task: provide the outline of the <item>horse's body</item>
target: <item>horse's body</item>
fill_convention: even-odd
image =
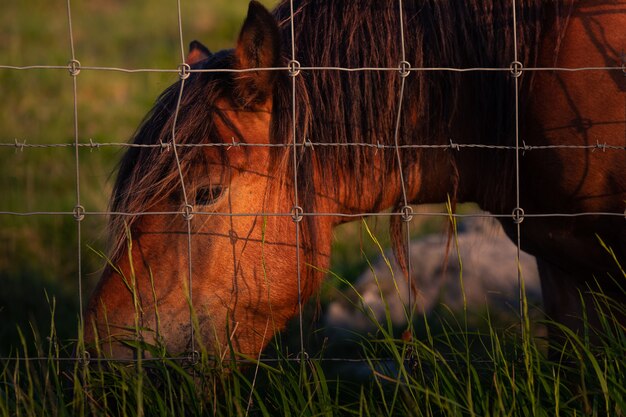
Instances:
[[[219,72],[194,73],[185,81],[177,117],[175,110],[182,82],[176,83],[164,93],[133,139],[136,144],[171,143],[173,127],[175,144],[203,144],[207,146],[171,149],[131,148],[122,161],[112,201],[113,212],[180,212],[186,201],[194,208],[194,218],[180,214],[114,217],[111,222],[114,251],[87,310],[87,341],[99,340],[107,355],[125,356],[129,353],[118,340],[139,335],[149,341],[160,339],[171,352],[187,351],[199,340],[220,355],[231,342],[236,351],[256,355],[299,309],[299,283],[302,301],[315,292],[328,264],[333,228],[346,218],[322,213],[358,214],[422,203],[473,201],[494,214],[510,214],[518,207],[515,141],[516,117],[519,113],[519,205],[526,215],[520,227],[522,247],[539,258],[546,313],[576,330],[584,313],[594,322],[597,315],[588,293],[598,287],[624,301],[608,274],[620,278],[614,262],[598,241],[598,236],[622,258],[626,253],[626,224],[622,216],[532,217],[536,214],[603,212],[623,214],[626,203],[626,78],[621,70],[569,71],[523,71],[517,81],[509,71],[410,71],[400,97],[401,72],[315,70],[305,69],[291,77],[287,71]],[[400,33],[398,1],[295,1],[294,30],[296,60],[304,67],[398,67],[403,58],[414,68],[439,67],[469,68],[473,67],[506,68],[517,58],[525,67],[621,67],[626,40],[626,1],[517,0],[517,46],[514,41],[512,2],[490,0],[404,1],[404,37]],[[283,2],[272,15],[253,2],[235,49],[214,54],[194,42],[187,61],[196,69],[287,68],[291,55],[290,2]],[[451,138],[460,148],[402,148],[399,165],[394,144],[447,145]],[[298,146],[295,167],[293,144],[292,92],[295,87],[296,144],[308,140],[313,146]],[[501,221],[513,238],[518,230],[511,217]],[[296,204],[306,213],[298,224],[291,215]],[[319,144],[368,144],[385,146],[315,146]],[[190,295],[198,331],[192,333]],[[473,142],[492,146],[485,148],[462,147]],[[592,149],[596,143],[607,144],[609,149]],[[564,150],[560,145],[590,145]],[[127,244],[125,226],[132,237],[132,246]],[[520,108],[516,113],[516,81]]]

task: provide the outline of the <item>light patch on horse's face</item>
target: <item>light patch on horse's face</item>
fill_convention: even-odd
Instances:
[[[191,349],[191,320],[189,305],[190,293],[194,313],[199,319],[201,328],[194,343],[203,343],[217,353],[227,351],[229,341],[237,351],[255,355],[274,331],[279,329],[296,311],[298,295],[295,226],[290,214],[294,191],[283,185],[280,167],[272,166],[271,149],[265,146],[245,146],[249,144],[269,144],[270,109],[244,110],[226,107],[226,101],[219,106],[231,123],[215,122],[224,147],[208,145],[184,178],[187,201],[193,208],[193,217],[188,220],[182,215],[146,215],[134,224],[132,247],[119,266],[122,275],[113,271],[103,277],[101,293],[106,293],[106,321],[102,310],[97,316],[99,337],[134,338],[137,325],[140,329],[140,337],[149,342],[161,341],[172,355]],[[150,210],[156,212],[174,212],[182,210],[185,200],[181,190],[177,189]],[[123,348],[117,343],[104,343],[105,353],[117,357],[130,355],[132,350]],[[133,287],[137,296],[138,310],[134,312]],[[111,323],[109,329],[102,326],[103,322]],[[130,290],[123,282],[131,282]]]
[[[241,137],[242,144],[229,145],[224,157],[217,148],[206,147],[205,155],[209,165],[190,172],[200,174],[201,178],[187,178],[187,183],[204,184],[194,189],[194,218],[190,221],[191,233],[190,245],[193,299],[193,304],[197,314],[209,329],[203,329],[203,336],[217,353],[227,349],[226,339],[232,337],[231,341],[238,350],[252,354],[262,345],[261,341],[270,336],[258,330],[266,328],[268,322],[283,322],[294,313],[293,299],[297,299],[295,225],[289,215],[293,192],[280,184],[280,171],[271,165],[270,148],[261,146],[246,146],[246,144],[269,144],[269,110],[235,110],[220,106],[236,131],[228,129],[224,123],[216,122],[223,144],[230,144],[233,138]],[[185,293],[185,283],[188,279],[188,267],[186,222],[180,218],[175,219],[179,252],[178,276],[169,278],[181,280],[179,292]],[[207,189],[220,189],[220,195],[212,200],[198,204],[201,194]],[[188,340],[188,325],[178,328],[178,337],[167,336],[173,340]],[[217,335],[212,341],[208,335]],[[267,330],[274,333],[271,325]],[[185,346],[172,346],[179,349]],[[227,334],[227,329],[234,333]]]

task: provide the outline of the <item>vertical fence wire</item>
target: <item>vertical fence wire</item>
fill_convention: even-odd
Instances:
[[[516,229],[516,259],[517,281],[519,300],[520,329],[522,333],[522,337],[526,338],[526,321],[524,304],[525,299],[521,261],[521,224],[523,220],[523,210],[521,206],[520,195],[520,151],[519,112],[519,91],[520,85],[519,80],[522,75],[523,64],[519,63],[518,40],[518,32],[517,4],[516,0],[511,0],[512,10],[513,40],[513,47],[514,59],[511,65],[512,75],[514,82],[514,123],[515,145],[515,208],[512,214]]]
[[[402,0],[398,0],[399,20],[399,27],[401,47],[401,60],[399,67],[400,86],[397,109],[397,115],[394,133],[394,143],[402,194],[402,201],[403,205],[402,209],[404,228],[406,241],[404,250],[406,251],[406,280],[408,299],[408,311],[407,318],[409,329],[412,334],[413,322],[412,318],[413,310],[412,294],[411,249],[410,222],[412,219],[412,210],[409,205],[409,198],[407,192],[407,187],[404,174],[404,169],[399,144],[399,138],[402,120],[402,109],[404,97],[406,79],[410,74],[410,65],[406,59],[406,53],[404,29],[403,8],[403,4]]]
[[[177,0],[177,13],[181,63],[178,68],[179,69],[180,87],[178,94],[171,131],[171,144],[178,174],[183,198],[183,205],[182,215],[186,223],[187,247],[187,269],[188,277],[187,279],[189,303],[189,335],[190,339],[189,344],[189,358],[193,363],[197,357],[195,347],[195,340],[193,314],[193,287],[192,246],[192,231],[191,222],[193,215],[193,207],[190,203],[181,164],[180,157],[178,153],[176,131],[185,84],[186,80],[189,76],[189,66],[185,61],[185,53],[182,29],[182,21],[180,0]]]
[[[78,104],[77,77],[80,71],[80,63],[76,58],[72,20],[71,5],[71,1],[67,0],[67,12],[69,39],[71,58],[69,66],[70,76],[72,77],[73,123],[74,148],[76,204],[73,211],[76,222],[77,240],[77,268],[79,315],[79,320],[78,327],[82,333],[84,328],[83,301],[82,252],[82,229],[81,224],[84,217],[85,210],[81,204],[80,183],[79,133],[78,124]],[[87,354],[83,343],[78,348],[77,356],[81,359],[85,359]]]
[[[296,77],[300,74],[299,63],[296,58],[295,34],[294,11],[294,5],[293,0],[290,0],[290,21],[291,43],[291,60],[289,64],[289,75],[291,76],[292,98],[291,104],[292,122],[292,141],[293,175],[294,203],[292,211],[295,230],[297,285],[298,295],[298,313],[299,327],[300,349],[299,355],[302,360],[307,357],[304,342],[303,316],[302,279],[300,251],[301,245],[300,224],[302,217],[303,210],[299,203],[298,182],[298,159],[297,120]],[[302,152],[306,149],[303,147]]]
[[[190,339],[189,346],[190,349],[189,356],[190,361],[193,365],[197,359],[197,354],[195,345],[195,341],[193,293],[193,271],[192,248],[192,228],[191,223],[193,215],[193,207],[190,203],[187,195],[187,191],[179,157],[176,145],[176,130],[184,88],[186,80],[190,75],[189,71],[190,67],[185,61],[186,58],[183,34],[182,24],[181,1],[177,0],[177,16],[181,63],[179,66],[180,88],[176,106],[172,128],[172,146],[182,190],[184,202],[183,216],[186,223],[187,233],[187,261],[189,309],[189,335]]]

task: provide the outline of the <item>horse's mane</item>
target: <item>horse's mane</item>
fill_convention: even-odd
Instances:
[[[399,144],[446,144],[451,138],[456,143],[479,143],[487,145],[514,145],[514,82],[509,71],[457,73],[448,71],[414,71],[406,78]],[[431,0],[427,1],[405,1],[403,15],[405,58],[413,68],[508,68],[515,56],[512,2],[495,0]],[[366,71],[349,73],[331,70],[311,70],[297,77],[297,140],[309,140],[313,143],[367,143],[373,145],[394,145],[394,132],[398,110],[401,80],[397,71]],[[360,0],[343,1],[323,0],[300,0],[294,2],[294,31],[296,58],[303,67],[397,68],[403,58],[399,5],[397,0],[380,1]],[[518,60],[526,66],[534,66],[548,2],[544,0],[517,0]],[[355,172],[364,175],[371,171],[371,147],[315,147],[315,157],[329,167],[348,166]],[[290,1],[283,1],[274,12],[280,23],[285,44],[285,61],[291,59]],[[420,162],[428,173],[436,158],[420,158],[424,152],[410,150],[402,153],[404,167]],[[312,175],[311,152],[303,151],[300,167],[304,179]],[[386,152],[388,171],[393,177],[397,163],[393,152]],[[512,152],[499,152],[497,158],[503,167],[514,166],[506,160]],[[480,163],[486,171],[494,159],[493,154],[484,153],[485,157]],[[520,78],[523,91],[528,89],[530,75]],[[365,179],[359,183],[366,187],[381,178]],[[283,137],[288,137],[290,125],[281,129]],[[495,190],[486,188],[481,193],[492,196]],[[289,97],[280,102],[290,105]],[[495,182],[503,184],[500,175]],[[358,196],[365,190],[354,190]],[[289,96],[291,89],[282,92]],[[291,121],[285,116],[285,125]]]
[[[222,139],[216,132],[215,118],[219,118],[236,133],[238,131],[216,105],[218,99],[224,96],[224,92],[232,88],[232,75],[226,72],[209,72],[205,73],[193,73],[185,80],[176,118],[175,116],[181,88],[181,81],[176,82],[165,90],[158,98],[154,106],[145,117],[131,141],[134,146],[129,148],[121,159],[110,205],[111,216],[109,223],[109,259],[116,262],[124,248],[128,233],[138,218],[139,213],[150,212],[155,205],[167,198],[182,206],[184,199],[180,185],[179,168],[173,153],[173,128],[175,123],[175,145],[186,145],[216,143],[222,143]],[[187,146],[178,146],[177,150],[180,164],[180,171],[184,177],[195,167],[206,165],[201,163],[205,155],[201,147]],[[232,57],[229,51],[223,51],[213,55],[208,59],[192,66],[193,69],[219,69],[232,67]],[[223,152],[224,148],[218,146],[217,149]],[[188,186],[187,197],[191,199]]]
[[[406,78],[399,144],[439,144],[453,138],[456,143],[480,143],[488,145],[509,145],[513,143],[514,101],[512,76],[506,71],[459,73],[445,71],[414,71]],[[399,98],[400,77],[397,71],[373,71],[345,72],[330,70],[306,70],[296,77],[296,140],[317,143],[361,143],[393,145]],[[512,2],[500,0],[423,0],[404,2],[404,34],[405,58],[413,68],[456,67],[509,67],[514,58]],[[398,0],[294,0],[294,33],[296,58],[303,67],[397,68],[403,57]],[[129,148],[121,162],[111,204],[112,212],[137,213],[147,211],[161,198],[170,194],[179,179],[172,152],[153,148]],[[226,72],[193,74],[186,80],[176,126],[177,144],[221,141],[215,134],[212,118],[223,116],[211,103],[231,90],[234,74]],[[364,178],[359,183],[364,189],[373,181],[385,181],[380,178],[369,178],[372,151],[358,146],[317,146],[311,151],[301,146],[298,164],[300,178],[309,178],[314,172],[314,162],[329,167],[343,166]],[[528,66],[534,64],[545,18],[560,3],[543,0],[517,0],[518,38],[518,60]],[[180,80],[161,95],[132,139],[135,144],[169,143],[180,86]],[[286,71],[280,73],[276,81],[271,132],[272,142],[290,143],[292,134],[291,80]],[[495,154],[482,153],[481,168],[498,172],[498,179],[480,184],[483,196],[495,196],[507,184],[501,180],[512,176],[511,152],[502,151]],[[283,66],[291,59],[290,1],[284,0],[274,11],[282,34]],[[130,227],[137,217],[112,215],[110,229],[113,239],[113,260],[124,245],[124,227]],[[199,64],[203,68],[232,68],[232,51],[224,51]],[[203,153],[192,147],[179,148],[182,171],[186,173]],[[422,152],[410,150],[402,154],[404,167],[420,162],[428,170],[435,158],[422,158]],[[306,212],[313,209],[306,201],[312,202],[312,181],[302,180],[301,187]],[[392,152],[385,152],[385,161],[390,176],[397,172],[397,163]],[[521,77],[523,91],[529,88],[529,76]],[[473,116],[463,116],[469,105]],[[355,195],[363,194],[363,189],[355,189]]]
[[[397,0],[380,1],[362,0],[341,1],[325,0],[295,0],[293,21],[295,58],[303,67],[397,68],[404,59],[414,68],[508,68],[516,58],[526,66],[535,66],[543,30],[549,17],[559,16],[558,1],[532,0],[505,1],[495,0],[424,0],[403,2],[402,21]],[[449,71],[413,71],[405,80],[398,144],[442,145],[453,139],[457,144],[472,143],[497,146],[510,146],[515,144],[515,81],[508,71],[458,73]],[[370,71],[344,72],[333,70],[311,70],[296,77],[296,117],[298,141],[307,140],[313,143],[366,143],[372,145],[395,145],[401,86],[399,71]],[[492,209],[502,210],[514,179],[514,152],[499,150],[475,152],[464,150],[463,156],[473,158],[473,166],[498,175],[490,178],[480,176],[459,178],[456,153],[449,150],[446,163],[433,151],[407,149],[401,153],[404,178],[409,178],[413,167],[418,163],[422,172],[433,173],[448,169],[451,187],[447,192],[454,206],[460,182],[471,183],[474,199],[484,207],[488,201]],[[377,193],[380,199],[387,185],[399,181],[398,162],[393,151],[384,152],[383,172],[372,169],[378,148],[354,146],[318,146],[312,152],[302,149],[299,162],[299,178],[312,178],[316,163],[332,171],[342,167],[354,175],[352,198]],[[285,43],[285,61],[291,60],[291,3],[284,0],[275,11]],[[400,264],[405,267],[401,218],[394,215],[391,219],[392,243]],[[306,207],[313,207],[314,199],[313,180],[299,184]],[[529,91],[532,77],[527,75],[518,81],[522,97]],[[286,116],[279,131],[282,137],[289,137],[289,120]],[[516,5],[517,30],[514,34],[513,4]],[[405,204],[402,195],[397,195],[396,209]],[[289,106],[289,97],[284,97],[279,103]],[[432,176],[424,178],[424,182],[440,180]],[[368,210],[377,211],[387,208],[378,205]],[[279,90],[288,96],[292,89]]]

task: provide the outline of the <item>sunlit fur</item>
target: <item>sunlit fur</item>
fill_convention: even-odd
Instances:
[[[179,144],[228,144],[234,141],[292,145],[295,119],[296,143],[394,145],[400,99],[403,103],[397,139],[399,144],[445,145],[451,143],[515,146],[516,85],[519,93],[520,138],[529,145],[588,144],[597,139],[623,146],[625,79],[605,73],[579,74],[527,71],[516,81],[508,71],[413,71],[405,80],[404,94],[400,97],[400,71],[370,71],[304,70],[294,79],[285,71],[194,73],[185,81],[177,117],[175,113],[182,82],[175,83],[161,95],[132,140],[137,144]],[[619,65],[618,49],[626,43],[623,31],[613,30],[626,24],[624,14],[613,2],[518,0],[517,5],[517,46],[514,42],[512,2],[479,0],[404,1],[402,37],[398,1],[341,1],[295,0],[293,23],[289,1],[281,3],[273,13],[279,27],[253,2],[236,49],[219,52],[193,64],[193,68],[203,69],[287,66],[291,57],[291,24],[294,29],[296,58],[302,67],[398,67],[403,58],[414,68],[508,68],[515,57],[527,67]],[[258,148],[177,147],[187,196],[182,194],[179,170],[171,148],[131,148],[122,158],[110,209],[121,214],[180,210],[186,197],[193,204],[196,186],[221,166],[253,182],[246,185],[247,195],[228,194],[230,210],[240,204],[254,212],[288,213],[295,201],[292,147]],[[298,203],[308,213],[357,213],[396,209],[404,204],[396,153],[373,146],[300,146],[295,153]],[[521,245],[542,259],[546,309],[553,317],[575,328],[579,322],[570,316],[583,312],[575,300],[578,289],[584,291],[593,273],[613,272],[609,257],[597,248],[595,233],[623,254],[626,248],[623,219],[586,217],[581,219],[525,219]],[[515,151],[462,148],[461,152],[451,149],[404,149],[400,157],[410,203],[473,201],[495,214],[509,214],[517,205]],[[624,211],[626,162],[623,154],[552,150],[527,152],[520,165],[521,203],[527,213],[598,211]],[[267,267],[278,261],[276,280],[288,280],[293,286],[296,269],[295,230],[290,216],[258,217],[249,224],[238,218],[195,217],[192,238],[211,249],[224,247],[229,228],[239,236],[220,261],[234,263],[230,278],[193,249],[193,284],[209,292],[221,284],[234,294],[246,270],[267,278]],[[136,266],[144,301],[151,298],[147,281],[156,266],[167,271],[163,264],[186,254],[187,232],[181,216],[111,216],[111,262],[129,270],[125,228],[146,247],[159,247],[159,256],[137,252]],[[334,216],[305,216],[298,229],[304,297],[314,293],[328,263],[332,227],[345,219]],[[297,309],[298,298],[280,299],[284,311],[277,317],[265,309],[254,324],[259,335],[247,330],[232,339],[244,353],[256,353]],[[103,333],[102,314],[117,277],[108,267],[90,305],[88,316]],[[207,315],[224,316],[246,308],[226,301],[218,306],[204,305]],[[181,303],[171,320],[180,320],[186,301],[178,282],[176,300],[162,295],[168,303]],[[153,276],[156,287],[173,278],[183,281],[184,270]],[[203,328],[207,340],[215,336],[223,347],[227,330]],[[183,336],[183,323],[176,335],[164,334],[165,344],[179,349],[190,344],[168,341]],[[586,105],[585,99],[595,103],[599,94],[607,105],[602,111]],[[573,290],[565,295],[553,293],[567,281]],[[512,237],[516,231],[509,220],[502,222]],[[202,298],[194,288],[194,306],[202,305]],[[216,224],[229,221],[231,226],[215,231]],[[125,297],[118,296],[115,306],[123,309]],[[244,229],[252,238],[240,243]],[[609,34],[598,41],[597,31]],[[262,329],[271,320],[270,333]],[[295,108],[291,103],[295,86]],[[396,233],[400,224],[395,216]]]

